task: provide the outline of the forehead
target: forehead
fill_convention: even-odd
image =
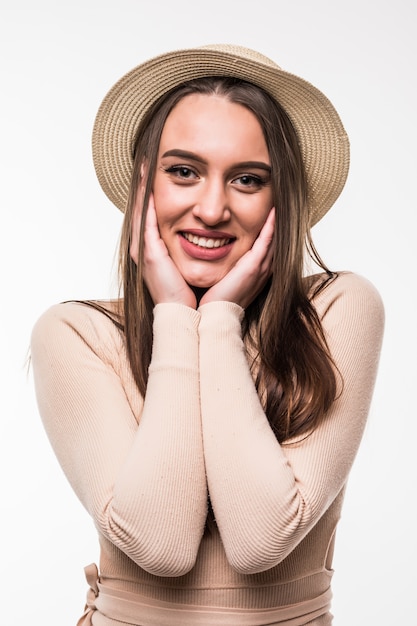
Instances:
[[[243,105],[231,101],[223,95],[194,93],[186,96],[179,101],[168,115],[162,132],[160,146],[162,150],[173,142],[187,149],[211,150],[215,148],[222,149],[226,147],[235,146],[240,149],[267,152],[266,144],[260,123],[254,113]]]
[[[236,103],[230,100],[226,95],[218,94],[209,94],[193,93],[185,96],[176,104],[168,115],[165,126],[174,120],[177,125],[180,119],[190,125],[198,122],[200,118],[204,118],[204,121],[210,121],[214,125],[216,122],[225,118],[232,118],[238,116],[238,120],[260,125],[255,114],[242,104]]]

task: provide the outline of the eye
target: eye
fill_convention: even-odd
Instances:
[[[245,188],[250,189],[258,189],[263,186],[267,184],[267,181],[261,177],[253,174],[244,174],[240,176],[233,179],[232,183]]]
[[[197,178],[199,176],[192,169],[186,166],[180,165],[176,165],[165,168],[165,171],[177,178],[184,180],[192,180]]]

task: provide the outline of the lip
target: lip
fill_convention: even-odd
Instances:
[[[197,260],[210,261],[216,261],[225,258],[232,250],[235,240],[233,236],[228,233],[220,231],[209,231],[197,229],[188,229],[178,233],[180,244],[184,252],[190,257]],[[225,239],[232,239],[229,243],[220,247],[204,248],[193,243],[187,240],[183,235],[183,232],[201,237]]]

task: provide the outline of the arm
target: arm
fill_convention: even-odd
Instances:
[[[201,436],[198,377],[198,312],[182,305],[159,305],[154,311],[154,344],[147,391],[144,401],[139,396],[128,365],[121,336],[113,324],[97,311],[78,304],[53,306],[38,322],[32,336],[32,359],[36,390],[41,416],[57,456],[73,488],[103,534],[134,561],[150,573],[163,576],[177,576],[186,573],[194,564],[205,523],[207,494]]]
[[[320,295],[317,304],[331,352],[344,380],[343,392],[319,427],[310,435],[291,445],[280,446],[269,425],[258,398],[249,369],[241,336],[242,309],[234,303],[214,302],[201,307],[200,344],[201,397],[204,447],[209,490],[218,525],[229,561],[241,573],[253,573],[263,571],[276,565],[292,551],[316,523],[340,491],[346,480],[360,442],[371,399],[381,343],[383,320],[382,306],[378,295],[369,283],[355,275],[347,274],[341,276]]]

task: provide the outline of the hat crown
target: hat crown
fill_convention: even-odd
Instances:
[[[243,46],[231,44],[210,44],[208,45],[200,46],[199,49],[208,50],[230,54],[240,58],[243,60],[248,60],[263,64],[276,69],[282,69],[275,62],[266,56],[252,49]]]

